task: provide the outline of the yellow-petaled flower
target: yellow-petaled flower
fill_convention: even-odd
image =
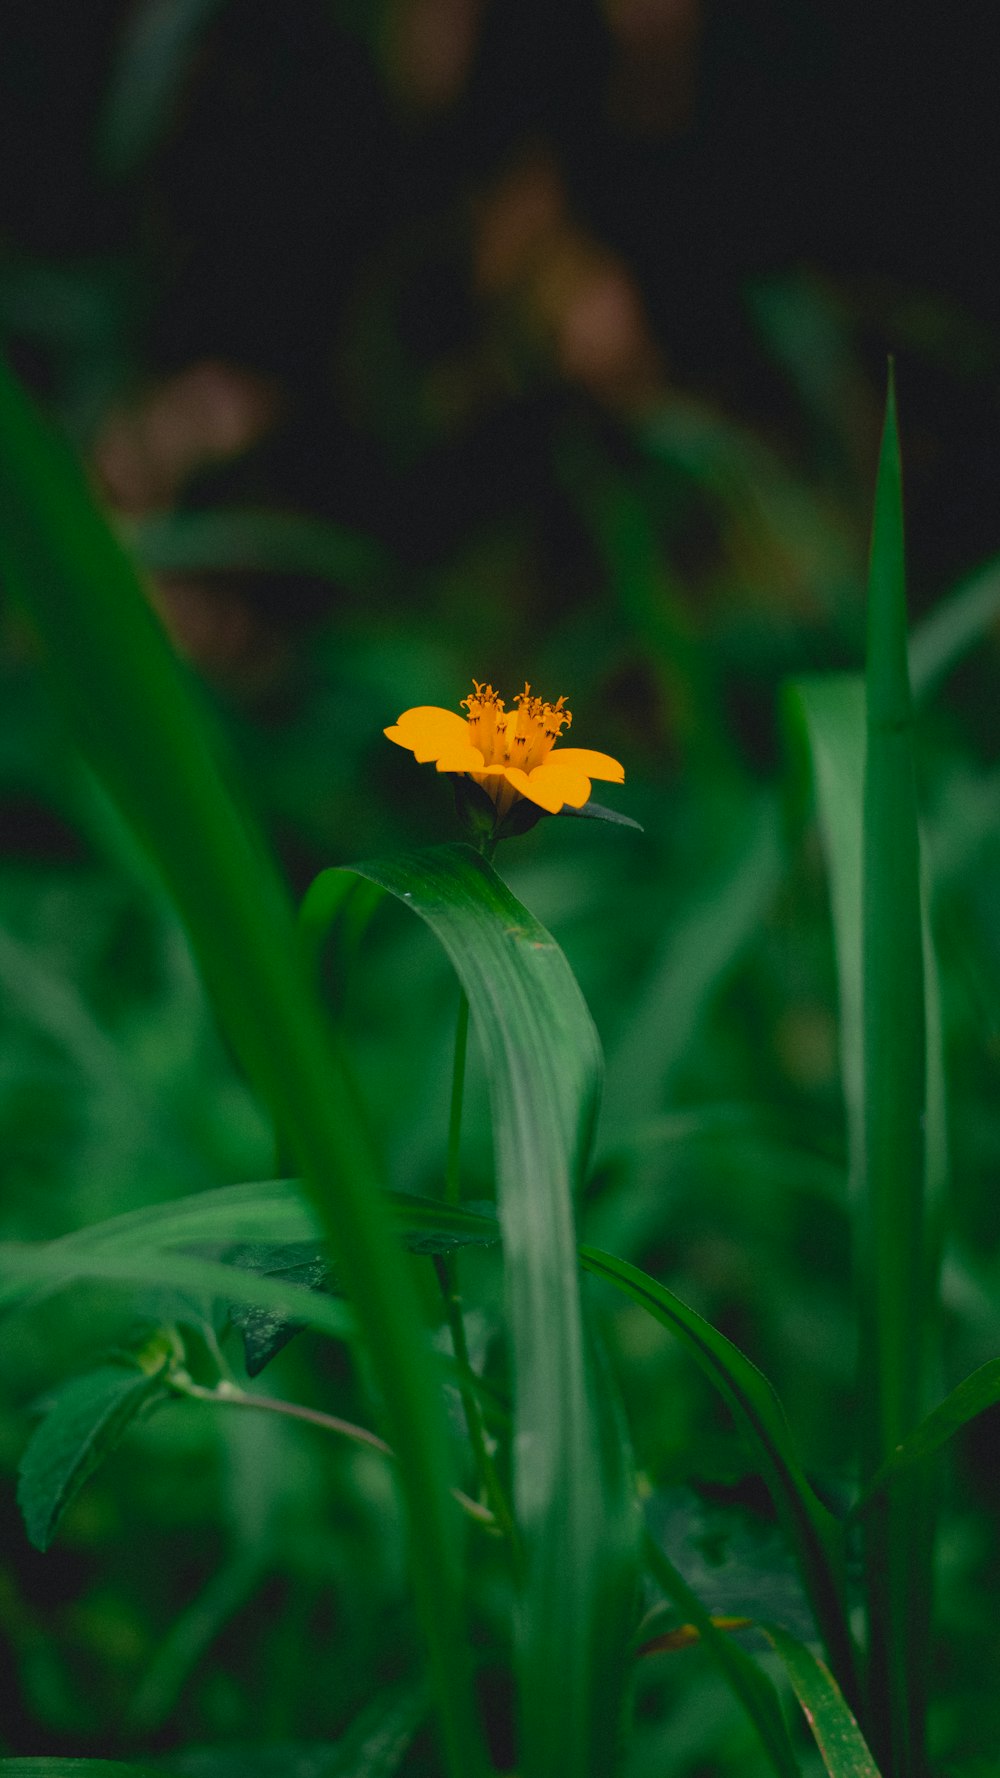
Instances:
[[[513,699],[514,709],[506,711],[504,701],[490,686],[474,681],[474,692],[461,702],[469,717],[437,706],[418,706],[407,710],[384,732],[389,739],[412,752],[419,763],[435,762],[438,772],[467,775],[485,790],[494,804],[499,822],[519,798],[525,798],[550,815],[564,808],[579,809],[590,799],[592,779],[623,783],[624,768],[610,756],[591,750],[557,746],[561,732],[573,720],[562,696],[553,704],[531,694],[529,685]]]

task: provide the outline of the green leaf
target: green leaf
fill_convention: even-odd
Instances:
[[[830,1778],[880,1778],[879,1772],[855,1718],[827,1667],[811,1650],[783,1629],[773,1625],[761,1624],[761,1628],[780,1658],[809,1725]]]
[[[337,1294],[326,1253],[312,1243],[253,1243],[240,1246],[228,1255],[228,1263],[242,1270],[302,1286],[309,1291]],[[229,1305],[229,1318],[242,1335],[246,1370],[250,1377],[257,1377],[288,1343],[305,1329],[305,1324],[276,1309],[264,1309],[256,1305],[236,1301]]]
[[[247,1243],[227,1255],[228,1263],[268,1277],[278,1278],[336,1295],[341,1292],[323,1249],[310,1242],[289,1243]],[[258,1375],[303,1327],[303,1322],[283,1316],[279,1310],[265,1310],[253,1305],[237,1303],[230,1307],[230,1317],[243,1335],[246,1368],[251,1378]],[[494,1217],[464,1215],[443,1220],[481,1224],[478,1228],[437,1227],[437,1204],[431,1201],[413,1200],[427,1216],[426,1226],[404,1229],[403,1244],[410,1251],[423,1256],[441,1255],[469,1245],[488,1246],[499,1240],[499,1228]]]
[[[71,1380],[58,1390],[42,1422],[29,1441],[19,1467],[18,1499],[30,1542],[42,1552],[50,1546],[63,1515],[90,1476],[121,1441],[128,1427],[144,1407],[168,1393],[162,1381],[166,1352],[161,1363],[151,1371],[121,1364],[107,1364]]]
[[[838,983],[840,1071],[847,1118],[852,1193],[860,1193],[863,1162],[864,1088],[862,1025],[862,803],[866,754],[865,689],[862,676],[844,674],[798,680],[788,685],[787,704],[794,726],[801,727],[807,743],[814,776],[818,820],[829,876]],[[926,1192],[929,1212],[939,1219],[948,1170],[943,1041],[939,1007],[940,987],[925,894],[922,917],[924,973],[927,1013]],[[927,1269],[934,1274],[933,1240]]]
[[[208,1243],[259,1242],[279,1244],[319,1239],[323,1221],[303,1195],[302,1182],[291,1179],[262,1181],[216,1188],[132,1211],[83,1228],[44,1245],[54,1260],[64,1258],[68,1280],[78,1259],[86,1255],[166,1252]],[[489,1245],[499,1239],[499,1230],[491,1205],[452,1206],[412,1194],[385,1194],[391,1217],[405,1244],[414,1251],[441,1252],[467,1244]]]
[[[800,1778],[800,1770],[775,1687],[747,1652],[716,1626],[705,1607],[660,1546],[650,1536],[647,1540],[647,1557],[656,1579],[685,1622],[691,1623],[697,1629],[706,1649],[754,1725],[771,1765],[780,1778]]]
[[[891,371],[876,491],[869,582],[863,842],[862,1027],[864,1076],[862,1178],[858,1229],[860,1434],[863,1474],[871,1476],[915,1427],[922,1413],[930,1320],[925,1218],[927,1059],[924,947],[911,694],[908,675],[901,465]],[[925,1662],[929,1638],[929,1548],[927,1514],[918,1481],[912,1476],[893,1482],[866,1521],[865,1571],[868,1613],[868,1692],[873,1738],[888,1767],[902,1778],[923,1772]]]
[[[490,866],[470,848],[458,845],[354,867],[425,919],[448,953],[464,987],[485,1061],[491,1100],[515,1388],[515,1503],[528,1564],[517,1628],[522,1773],[527,1777],[604,1778],[615,1762],[637,1530],[618,1428],[593,1384],[579,1297],[573,1197],[589,1153],[602,1067],[596,1032],[565,957],[550,935],[512,895]],[[306,916],[338,900],[335,873],[324,873],[306,896]]]
[[[567,805],[558,812],[558,818],[574,818],[596,820],[612,824],[628,827],[640,832],[644,831],[640,823],[615,809],[589,800],[581,808],[573,808]]]
[[[832,1660],[850,1688],[854,1681],[854,1652],[845,1616],[841,1527],[816,1496],[803,1472],[781,1405],[770,1383],[737,1347],[657,1281],[625,1261],[585,1245],[579,1252],[583,1267],[625,1293],[680,1339],[723,1397],[748,1438],[796,1557],[805,1589]]]
[[[291,909],[273,867],[222,781],[198,711],[126,555],[95,507],[79,467],[0,365],[0,573],[29,618],[51,680],[76,737],[124,816],[159,868],[187,927],[218,1016],[282,1134],[287,1134],[336,1261],[350,1286],[408,1510],[410,1564],[449,1771],[466,1778],[483,1768],[482,1746],[474,1709],[460,1583],[457,1509],[452,1501],[444,1419],[411,1278],[389,1230],[379,1176],[341,1060],[301,967]]]
[[[862,1515],[873,1500],[890,1481],[915,1465],[922,1463],[939,1449],[963,1426],[1000,1401],[1000,1360],[990,1360],[964,1379],[900,1444],[867,1485],[852,1509],[852,1516]]]

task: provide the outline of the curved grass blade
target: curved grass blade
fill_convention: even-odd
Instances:
[[[962,1427],[1000,1401],[1000,1358],[985,1363],[961,1382],[900,1444],[867,1485],[851,1512],[851,1517],[863,1516],[874,1499],[893,1479],[932,1456]]]
[[[70,1278],[74,1255],[97,1252],[116,1253],[137,1251],[145,1254],[203,1243],[269,1242],[273,1244],[320,1240],[323,1226],[321,1217],[303,1196],[301,1181],[291,1179],[263,1181],[217,1188],[126,1213],[86,1227],[46,1244],[50,1250],[65,1257]],[[409,1194],[385,1194],[391,1220],[411,1248],[437,1252],[467,1244],[490,1244],[499,1239],[499,1227],[487,1208],[455,1206]],[[422,1238],[430,1244],[425,1250],[418,1247]]]
[[[0,1308],[9,1307],[30,1295],[36,1287],[61,1288],[80,1280],[94,1280],[159,1288],[166,1287],[252,1304],[285,1315],[339,1340],[353,1341],[358,1338],[358,1323],[348,1304],[297,1283],[275,1279],[215,1260],[169,1250],[147,1253],[136,1247],[112,1252],[82,1249],[73,1254],[70,1267],[58,1243],[8,1243],[0,1244]]]
[[[0,364],[0,572],[32,623],[57,694],[86,755],[161,872],[187,928],[220,1019],[282,1133],[287,1131],[333,1254],[349,1284],[370,1357],[409,1512],[411,1568],[449,1769],[464,1778],[481,1770],[483,1755],[473,1704],[460,1590],[456,1513],[451,1502],[443,1412],[432,1377],[412,1282],[390,1233],[377,1170],[358,1121],[349,1085],[316,1000],[301,974],[292,913],[270,863],[224,786],[198,714],[130,563],[92,501],[79,467]]]
[[[857,1251],[860,1320],[859,1375],[863,1474],[873,1475],[918,1423],[923,1405],[928,1334],[925,1206],[926,1019],[920,861],[907,642],[901,465],[891,369],[876,491],[869,580],[863,840],[862,1021],[864,1078],[863,1168]],[[866,1520],[865,1576],[869,1630],[867,1691],[873,1740],[888,1767],[900,1778],[913,1778],[924,1769],[925,1660],[928,1641],[930,1571],[927,1505],[913,1474],[890,1483]]]
[[[747,1652],[718,1626],[667,1555],[650,1535],[646,1541],[647,1561],[660,1586],[685,1621],[692,1625],[756,1729],[767,1756],[778,1778],[801,1778],[799,1765],[792,1745],[779,1698],[773,1683]]]
[[[619,1441],[608,1411],[599,1412],[588,1360],[579,1292],[573,1196],[590,1149],[601,1071],[599,1044],[589,1014],[562,951],[480,856],[462,844],[354,867],[425,920],[448,953],[465,990],[485,1060],[491,1100],[515,1387],[515,1502],[527,1563],[517,1631],[521,1741],[519,1770],[528,1778],[605,1778],[616,1760],[628,1614],[634,1582],[634,1508],[624,1482]],[[325,872],[310,892],[313,909],[339,901],[339,885]]]
[[[880,1774],[856,1720],[828,1669],[809,1648],[778,1626],[761,1623],[760,1628],[781,1659],[793,1689],[805,1715],[830,1778],[880,1778]]]
[[[621,1259],[587,1246],[580,1248],[581,1263],[590,1272],[618,1288],[672,1331],[706,1372],[749,1439],[796,1557],[804,1586],[832,1663],[849,1693],[855,1690],[855,1657],[844,1606],[841,1526],[816,1497],[803,1471],[780,1402],[766,1377],[726,1338],[653,1278]]]

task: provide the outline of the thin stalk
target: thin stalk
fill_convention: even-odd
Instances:
[[[918,1423],[923,1403],[929,1305],[925,1301],[924,1133],[926,1044],[919,853],[910,688],[908,675],[900,456],[891,375],[876,492],[869,589],[866,764],[864,794],[863,990],[864,1154],[859,1251],[862,1460],[865,1480],[876,1473]],[[876,1757],[895,1778],[919,1778],[924,1770],[924,1683],[930,1607],[929,1521],[921,1481],[908,1475],[888,1484],[866,1524],[865,1583],[868,1624],[868,1710]]]
[[[337,1434],[356,1444],[375,1451],[395,1462],[395,1453],[390,1445],[378,1435],[368,1429],[316,1409],[243,1390],[239,1385],[223,1377],[213,1388],[198,1384],[183,1369],[169,1372],[166,1380],[176,1393],[190,1398],[212,1403],[262,1410],[303,1422]],[[496,1524],[494,1514],[459,1489],[452,1488],[452,1495],[465,1513],[493,1530]]]

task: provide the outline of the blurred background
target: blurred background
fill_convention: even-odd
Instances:
[[[569,953],[598,1022],[610,1068],[587,1233],[650,1268],[725,1329],[776,1379],[814,1472],[835,1498],[846,1486],[853,1352],[835,977],[824,865],[782,699],[789,678],[861,665],[865,560],[887,353],[896,354],[907,493],[911,615],[916,623],[1000,551],[1000,294],[989,255],[1000,161],[1000,106],[984,8],[924,14],[880,0],[89,0],[7,0],[0,16],[0,327],[8,360],[74,439],[196,683],[230,769],[299,894],[322,866],[455,834],[449,787],[381,736],[409,704],[458,704],[474,677],[569,698],[575,743],[612,752],[627,768],[617,804],[645,833],[550,820],[500,854],[503,874]],[[330,1449],[304,1429],[178,1405],[144,1425],[77,1503],[51,1556],[28,1549],[12,1495],[33,1401],[90,1352],[126,1337],[135,1300],[109,1291],[61,1297],[17,1316],[1,1349],[3,1752],[122,1753],[141,1745],[329,1740],[415,1667],[391,1492],[378,1462]],[[217,1035],[181,931],[67,744],[18,615],[4,609],[0,650],[0,1235],[41,1240],[135,1205],[272,1171],[270,1132]],[[1000,975],[996,625],[928,704],[920,729],[921,767],[951,1080],[956,1253],[946,1332],[950,1380],[995,1353]],[[767,1510],[717,1407],[663,1333],[605,1306],[643,1473],[706,1596],[777,1585]],[[393,1186],[434,1193],[442,1167],[455,987],[429,939],[386,913],[370,933],[343,1013]],[[999,1564],[986,1421],[963,1437],[943,1556],[935,1734],[943,1758],[971,1760],[997,1746],[996,1631],[981,1583]],[[634,1772],[667,1757],[676,1773],[757,1769],[747,1729],[696,1650],[642,1677]],[[277,1361],[267,1387],[366,1419],[366,1394],[338,1349],[304,1336]],[[500,1286],[489,1258],[469,1262],[470,1332],[483,1364],[494,1354]],[[467,1195],[491,1195],[489,1133],[474,1063],[467,1136]],[[484,1648],[501,1620],[499,1582],[485,1559],[478,1598]],[[503,1662],[485,1676],[504,1756]]]

